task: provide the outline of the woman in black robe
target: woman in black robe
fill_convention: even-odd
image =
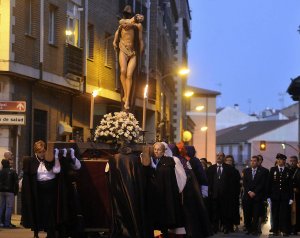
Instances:
[[[39,231],[47,231],[47,238],[54,238],[56,235],[56,227],[57,191],[58,191],[56,175],[60,172],[60,164],[58,158],[58,149],[55,149],[55,155],[53,160],[49,161],[45,160],[46,144],[42,141],[37,141],[34,145],[35,156],[27,158],[23,161],[22,199],[22,223],[25,228],[31,228],[34,232],[34,238],[38,238]]]

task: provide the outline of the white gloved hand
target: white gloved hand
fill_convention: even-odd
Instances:
[[[289,205],[292,205],[293,204],[293,200],[289,200]]]
[[[54,151],[54,158],[57,159],[58,158],[59,150],[60,149],[55,148]]]
[[[269,198],[267,198],[267,201],[270,206],[271,204],[271,199]]]
[[[67,150],[68,149],[64,148],[62,150],[63,153],[63,157],[66,157],[67,155]]]
[[[72,148],[68,149],[70,150],[70,155],[73,160],[75,157],[75,150]]]

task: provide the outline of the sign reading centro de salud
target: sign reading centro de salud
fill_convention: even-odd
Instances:
[[[24,101],[0,101],[0,111],[11,112],[26,112],[26,102]]]
[[[4,115],[0,114],[0,125],[25,125],[26,120],[25,119],[25,115],[23,114],[8,114]]]

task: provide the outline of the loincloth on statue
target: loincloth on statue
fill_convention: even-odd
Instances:
[[[129,48],[121,41],[119,43],[119,47],[120,51],[121,51],[129,58],[130,58],[136,55],[135,51],[134,50]]]

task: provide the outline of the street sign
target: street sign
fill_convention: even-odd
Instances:
[[[26,123],[25,114],[6,114],[4,115],[0,114],[0,125],[25,125]]]
[[[0,111],[11,112],[26,112],[26,102],[24,101],[0,101]]]

